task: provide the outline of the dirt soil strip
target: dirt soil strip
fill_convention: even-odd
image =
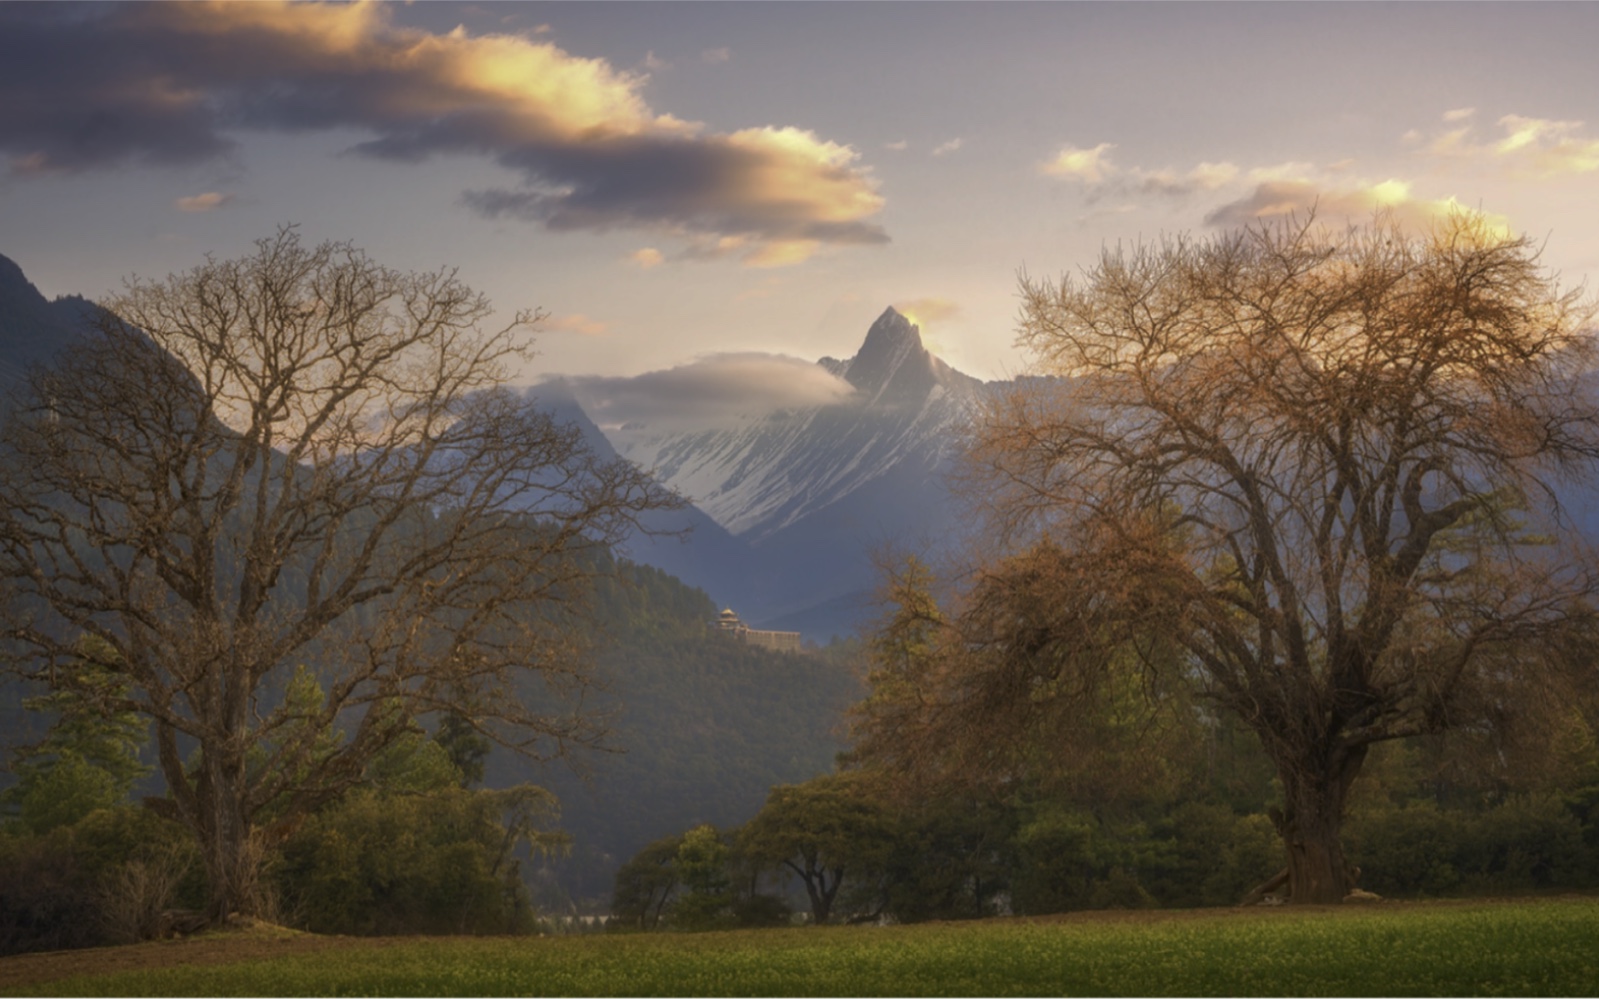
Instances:
[[[215,965],[306,954],[331,948],[352,949],[381,948],[395,942],[388,938],[359,938],[305,934],[274,936],[222,931],[183,939],[119,946],[16,955],[0,958],[0,994],[80,975],[93,975],[191,965]]]

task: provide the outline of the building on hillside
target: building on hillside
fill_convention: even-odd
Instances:
[[[781,652],[798,652],[802,651],[801,634],[795,631],[773,631],[752,629],[745,625],[734,611],[729,608],[721,612],[716,622],[717,629],[730,634],[736,639],[745,643]]]

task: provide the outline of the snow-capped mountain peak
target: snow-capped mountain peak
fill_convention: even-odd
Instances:
[[[981,383],[949,367],[924,348],[918,327],[891,307],[873,323],[856,354],[846,362],[826,357],[817,363],[858,389],[855,397],[845,402],[743,418],[712,429],[679,430],[632,425],[608,432],[617,451],[656,474],[728,530],[755,543],[837,502],[886,475],[910,475],[918,481],[931,477],[946,455],[952,425],[964,419]]]

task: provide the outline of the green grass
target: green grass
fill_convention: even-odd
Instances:
[[[1599,899],[1565,899],[1511,903],[1379,906],[1331,911],[1245,911],[1037,923],[1018,920],[880,928],[860,927],[682,935],[404,941],[379,949],[333,950],[269,961],[74,978],[40,988],[43,995],[1059,995],[1590,995],[1599,990]]]

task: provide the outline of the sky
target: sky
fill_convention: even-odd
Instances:
[[[622,392],[645,413],[652,395],[719,400],[753,394],[772,407],[832,400],[841,389],[809,361],[853,355],[871,322],[891,304],[920,323],[926,344],[955,367],[986,380],[1021,373],[1028,360],[1013,347],[1019,272],[1049,277],[1092,265],[1105,248],[1280,219],[1314,206],[1322,220],[1364,222],[1380,207],[1412,226],[1453,210],[1475,211],[1544,245],[1544,261],[1568,286],[1599,279],[1599,4],[559,3],[259,4],[0,4],[0,247],[46,295],[114,293],[128,277],[154,278],[250,251],[252,242],[292,223],[307,241],[352,240],[383,264],[412,271],[451,267],[507,316],[524,307],[547,312],[524,383],[562,374]]]

